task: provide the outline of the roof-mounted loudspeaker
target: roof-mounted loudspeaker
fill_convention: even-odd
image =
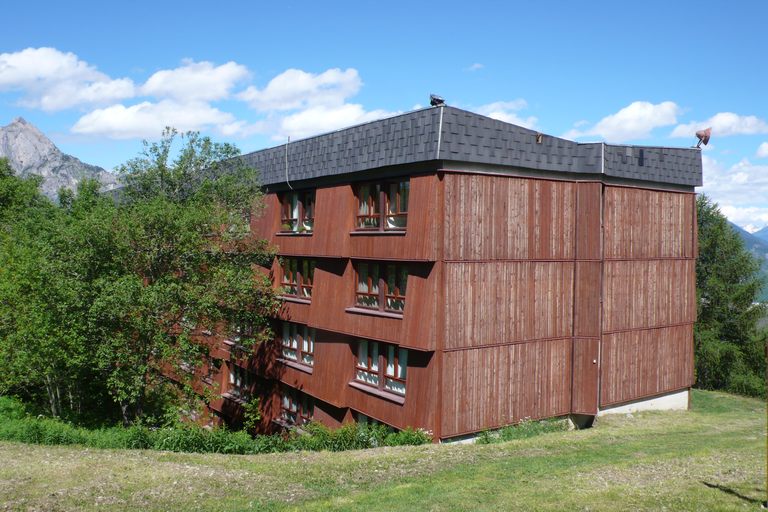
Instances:
[[[706,146],[710,140],[712,128],[710,126],[709,128],[702,130],[697,131],[695,134],[699,140],[695,148],[700,148],[702,142]]]

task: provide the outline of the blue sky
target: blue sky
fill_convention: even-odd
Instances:
[[[217,140],[233,142],[245,152],[388,115],[426,105],[431,91],[444,96],[449,104],[575,140],[673,146],[692,146],[696,129],[713,126],[712,142],[704,151],[705,183],[703,188],[733,221],[752,230],[768,225],[768,69],[766,65],[768,2],[531,2],[239,2],[223,0],[216,2],[15,2],[5,7],[0,52],[0,126],[20,115],[39,127],[64,151],[109,170],[140,152],[142,139],[156,139],[165,125],[201,131]]]

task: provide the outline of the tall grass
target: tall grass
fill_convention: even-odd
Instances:
[[[224,428],[207,429],[191,424],[154,429],[145,426],[115,427],[88,429],[55,419],[31,416],[26,413],[23,404],[12,398],[0,396],[0,440],[52,445],[80,445],[98,448],[121,449],[149,449],[184,452],[239,454],[257,454],[306,450],[311,451],[338,451],[386,446],[411,445],[423,444],[431,441],[431,437],[424,431],[411,429],[395,432],[384,426],[363,426],[356,424],[348,424],[335,430],[313,423],[303,427],[304,434],[293,432],[281,435],[264,435],[253,437],[243,431],[232,432]]]

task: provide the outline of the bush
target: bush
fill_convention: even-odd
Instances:
[[[75,426],[62,420],[29,416],[25,411],[24,405],[15,399],[0,396],[0,439],[36,444],[52,444],[68,445],[75,444],[104,449],[152,449],[179,452],[219,453],[228,454],[253,454],[295,451],[340,451],[385,446],[416,445],[431,442],[431,437],[426,431],[410,429],[394,432],[384,425],[359,425],[351,422],[334,431],[319,423],[311,423],[302,427],[301,434],[294,431],[283,434],[251,436],[245,431],[232,432],[225,428],[207,429],[191,424],[160,428],[154,430],[142,425],[127,427],[118,426],[93,430]]]
[[[26,417],[26,409],[23,403],[19,400],[15,398],[6,396],[0,396],[0,419],[6,418],[11,419],[20,419]]]
[[[555,432],[566,431],[570,428],[567,420],[559,419],[547,419],[539,421],[524,420],[518,424],[503,427],[495,432],[488,431],[484,431],[479,434],[476,440],[477,444],[489,444],[514,440],[519,439],[525,439],[546,433]]]

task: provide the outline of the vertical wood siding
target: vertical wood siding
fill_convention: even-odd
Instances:
[[[579,261],[575,263],[575,271],[573,336],[596,337],[600,336],[601,282],[602,266],[601,262]]]
[[[438,273],[434,269],[434,264],[424,263],[419,264],[413,263],[409,268],[405,306],[402,318],[390,318],[357,312],[346,312],[347,308],[354,306],[356,279],[352,261],[348,260],[319,260],[315,272],[315,277],[311,307],[307,306],[309,311],[307,321],[310,326],[360,337],[396,343],[405,347],[427,350],[435,350],[436,325],[438,302],[437,286],[439,281]]]
[[[421,176],[414,176],[410,178],[410,188],[409,207],[407,228],[404,235],[376,234],[354,234],[349,237],[351,246],[350,257],[357,258],[434,261],[438,259],[438,237],[439,223],[443,221],[437,216],[438,206],[438,179],[436,174]],[[355,202],[355,213],[357,207]]]
[[[690,193],[680,193],[607,186],[605,190],[604,208],[605,259],[638,258],[694,257],[694,223],[695,195]]]
[[[596,415],[598,407],[599,349],[600,341],[596,338],[573,338],[573,373],[572,390],[571,413]]]
[[[576,259],[583,260],[600,260],[602,256],[602,183],[577,183],[576,231]]]
[[[692,385],[692,353],[693,335],[691,326],[680,326],[622,332],[603,335],[601,355],[601,392],[600,403],[601,407],[686,388]]]
[[[445,345],[445,349],[451,349],[505,343],[516,341],[571,336],[572,330],[573,262],[454,262],[445,264]]]
[[[604,270],[603,292],[604,300],[603,331],[608,332],[631,329],[673,325],[694,322],[696,301],[695,286],[695,259],[680,260],[609,261],[605,263]]]
[[[467,174],[447,174],[445,178],[444,260],[541,259],[573,259],[575,212],[575,183]]]
[[[561,339],[447,352],[444,355],[444,387],[442,432],[445,437],[454,436],[517,422],[525,418],[535,419],[566,414],[570,411],[571,361],[571,339]]]

